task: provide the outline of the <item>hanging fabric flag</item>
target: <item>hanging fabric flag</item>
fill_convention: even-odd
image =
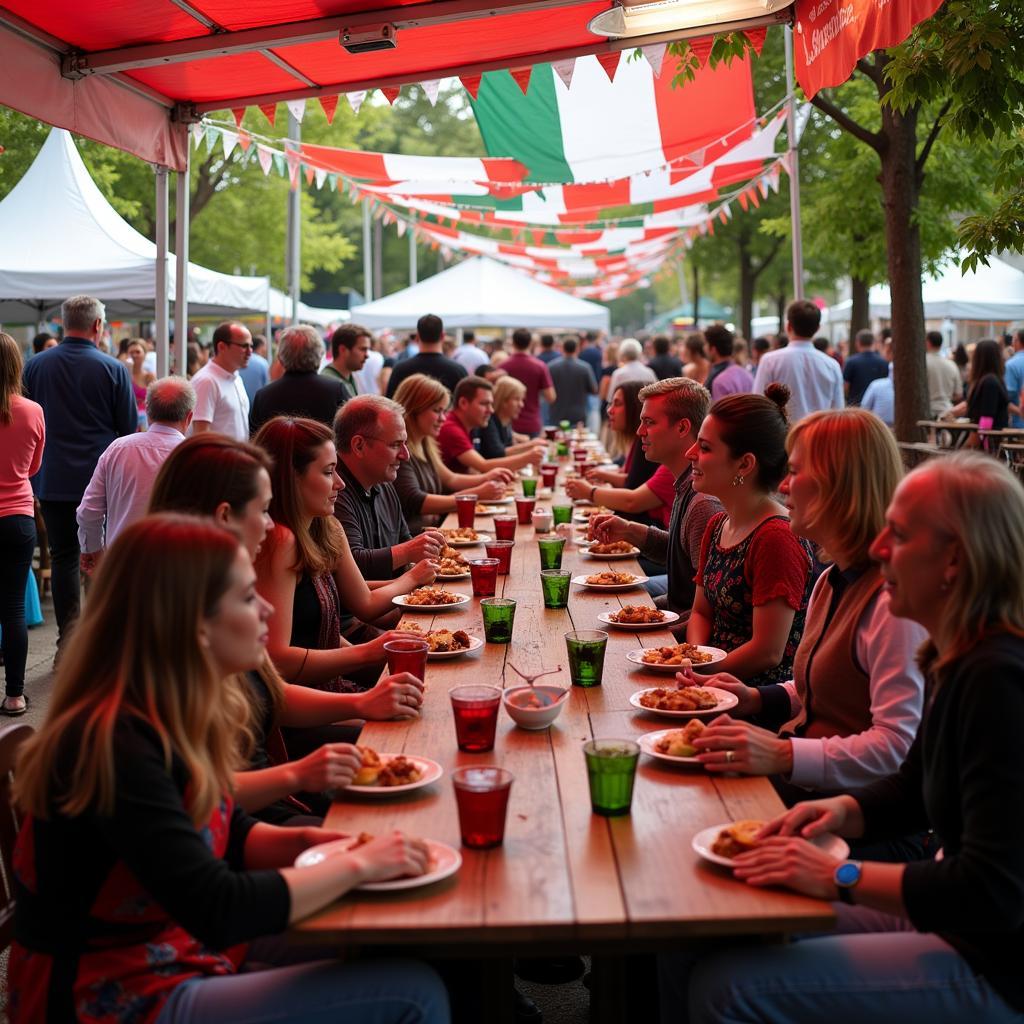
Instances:
[[[337,191],[338,176],[333,173],[328,173],[327,177],[328,185],[333,191]]]
[[[302,169],[308,186],[312,186],[314,179],[314,175],[315,173],[314,168],[307,164],[302,164]]]
[[[259,108],[272,126],[275,124],[276,112],[276,103],[261,104]]]
[[[795,140],[798,145],[810,118],[812,107],[811,103],[804,103],[797,108],[796,115]]]
[[[722,224],[728,223],[730,216],[730,207],[726,204],[720,208],[718,216]]]
[[[763,47],[766,39],[767,27],[747,30],[745,32],[746,37],[758,55],[762,53]]]
[[[362,104],[366,96],[366,90],[347,93],[346,95],[347,99],[355,114],[358,115]]]
[[[337,95],[331,96],[319,96],[318,100],[325,114],[328,124],[332,124],[339,99]]]
[[[237,133],[224,129],[221,134],[224,155],[225,159],[229,158],[238,140]]]
[[[314,171],[315,180],[317,189],[322,189],[322,188],[327,176],[327,172],[321,168],[316,168]]]
[[[460,76],[460,81],[462,85],[473,98],[477,98],[482,82],[482,75],[477,74],[475,75],[466,75]]]
[[[399,238],[404,237],[407,227],[407,225],[404,219],[399,218],[396,222],[396,231]]]
[[[436,105],[440,84],[440,80],[428,80],[420,83],[428,99],[432,106]]]
[[[273,153],[268,147],[261,143],[257,143],[257,155],[260,166],[265,176],[268,175],[273,164]]]
[[[301,164],[299,154],[288,149],[284,155],[287,165],[290,183],[293,190],[297,188],[299,183],[299,172]]]
[[[219,129],[210,125],[205,125],[205,139],[208,154],[212,152],[215,146],[220,133]]]
[[[749,200],[747,192],[742,192],[738,197],[738,201],[742,210],[746,212],[749,210]]]
[[[397,99],[400,93],[400,87],[391,87],[385,88],[381,87],[380,91],[387,101],[389,105],[393,105],[395,100]]]
[[[567,60],[556,62],[551,65],[567,90],[571,87],[576,60],[573,58]]]
[[[203,124],[197,121],[192,123],[190,127],[194,147],[198,148],[204,137],[205,132]]]
[[[306,104],[305,99],[299,99],[286,101],[286,105],[292,117],[301,125],[304,117]]]
[[[612,53],[596,54],[597,60],[607,75],[610,83],[614,82],[616,74],[620,61],[621,53],[617,51]]]
[[[700,38],[692,39],[688,41],[692,52],[696,57],[701,68],[705,67],[714,44],[714,37],[702,37]]]
[[[249,149],[252,143],[252,138],[249,132],[243,129],[238,133],[238,142],[243,152],[248,152]]]
[[[660,77],[663,62],[667,47],[667,43],[660,43],[643,46],[642,51],[644,55],[651,67],[655,78]]]
[[[528,91],[532,67],[510,69],[510,73],[513,79],[519,87],[522,93],[526,95]]]
[[[244,106],[239,108],[232,108],[231,111],[237,126],[240,130],[241,127],[245,112]]]

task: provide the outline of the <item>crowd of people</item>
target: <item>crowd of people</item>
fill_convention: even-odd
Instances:
[[[26,713],[24,588],[37,544],[35,501],[45,526],[58,631],[55,684],[43,727],[21,749],[14,790],[24,821],[15,857],[16,935],[9,963],[10,1019],[177,1021],[278,1019],[440,1023],[450,1019],[446,987],[433,967],[410,961],[337,962],[317,950],[283,949],[281,931],[363,882],[424,873],[425,845],[396,831],[303,871],[290,866],[300,851],[337,835],[323,826],[330,792],[350,785],[363,761],[355,745],[363,721],[417,718],[424,680],[386,671],[384,643],[404,636],[392,598],[434,581],[446,540],[437,528],[462,493],[485,500],[543,460],[545,424],[587,422],[604,402],[606,439],[618,462],[567,484],[568,495],[612,510],[592,517],[591,537],[638,547],[657,604],[678,614],[677,638],[727,651],[712,676],[680,672],[678,685],[715,685],[738,700],[693,741],[705,770],[769,777],[787,808],[737,860],[736,878],[839,902],[838,933],[768,948],[720,947],[704,956],[663,953],[658,962],[664,1021],[849,1021],[871,1015],[933,1022],[1022,1020],[1024,989],[1016,963],[1024,927],[1024,785],[1016,744],[1024,649],[1024,491],[1000,461],[969,451],[926,463],[906,475],[874,385],[893,378],[877,339],[860,334],[845,361],[816,341],[821,313],[807,301],[788,307],[785,343],[747,345],[719,324],[673,345],[666,337],[601,344],[597,337],[512,334],[509,350],[484,351],[469,331],[455,348],[438,317],[426,314],[399,360],[381,355],[369,386],[362,372],[380,347],[369,331],[348,323],[325,341],[308,326],[283,330],[272,361],[252,372],[256,340],[240,322],[217,326],[209,359],[190,376],[153,377],[134,342],[121,361],[98,350],[106,315],[99,301],[80,295],[63,304],[64,337],[24,363],[15,339],[0,332],[0,614],[6,682],[3,715]],[[997,425],[1019,411],[1024,332],[1007,362],[997,341],[977,343],[963,377],[929,336],[928,369],[946,408]],[[852,854],[840,862],[808,841],[827,831],[849,838]]]

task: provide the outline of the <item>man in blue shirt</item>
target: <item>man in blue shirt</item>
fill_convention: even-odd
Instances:
[[[1019,329],[1014,332],[1012,340],[1014,355],[1006,362],[1004,370],[1004,382],[1011,407],[1020,408],[1021,392],[1024,387],[1024,329]],[[1015,428],[1024,428],[1024,420],[1019,413],[1015,411],[1011,418],[1011,426]]]
[[[51,584],[58,629],[58,647],[63,643],[80,609],[79,545],[76,512],[101,454],[115,438],[134,433],[139,423],[130,373],[125,365],[96,348],[104,329],[105,309],[102,303],[90,296],[74,296],[62,304],[64,338],[60,344],[33,357],[24,368],[25,395],[43,407],[46,430],[46,444],[39,473],[32,479],[34,493],[40,502],[51,556]]]
[[[253,347],[248,363],[237,372],[248,397],[251,406],[257,391],[269,383],[269,364],[266,358],[267,348],[267,338],[262,335],[254,335],[252,339]]]
[[[889,366],[887,362],[874,348],[875,342],[874,336],[870,330],[862,330],[857,333],[855,341],[857,351],[847,359],[843,372],[847,402],[851,406],[859,405],[869,384],[876,380],[884,379],[888,376]]]

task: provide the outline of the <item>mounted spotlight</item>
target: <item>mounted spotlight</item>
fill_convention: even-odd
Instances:
[[[353,29],[345,28],[339,32],[339,43],[349,54],[359,54],[397,48],[397,26],[391,23],[382,23]]]
[[[711,33],[721,26],[761,18],[779,13],[792,5],[796,0],[655,0],[651,2],[634,2],[623,0],[589,21],[588,28],[593,34],[621,38],[647,36],[665,33],[707,29]]]

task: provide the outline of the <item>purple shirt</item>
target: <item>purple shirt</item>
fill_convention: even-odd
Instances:
[[[553,387],[552,379],[544,362],[525,353],[514,353],[500,364],[502,369],[525,385],[526,393],[523,409],[513,423],[513,429],[518,432],[530,435],[538,435],[542,427],[539,404],[539,397],[542,390]]]
[[[716,376],[712,382],[712,400],[717,400],[728,395],[752,392],[754,379],[751,373],[741,366],[734,363]]]

